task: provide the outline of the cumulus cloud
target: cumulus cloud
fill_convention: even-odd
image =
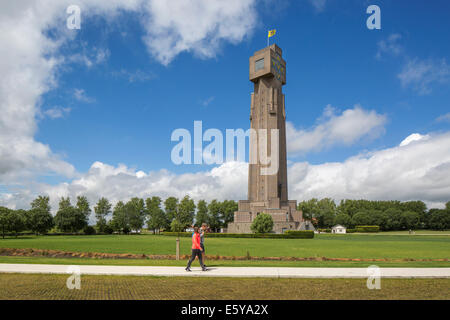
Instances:
[[[312,165],[306,162],[293,164],[289,169],[290,197],[299,200],[314,198],[330,197],[338,200],[347,198],[352,199],[393,200],[422,200],[428,203],[444,205],[442,204],[450,200],[450,133],[440,134],[419,136],[415,135],[406,138],[399,146],[378,151],[358,155],[341,162],[326,163],[318,165]]]
[[[438,84],[448,83],[450,79],[450,67],[447,63],[446,59],[438,60],[420,60],[416,58],[408,61],[403,67],[402,71],[397,76],[400,80],[402,87],[410,87],[420,95],[430,94],[432,91],[431,85]]]
[[[314,127],[307,129],[296,129],[290,121],[286,123],[287,144],[288,152],[295,153],[304,153],[312,151],[318,151],[336,145],[350,145],[358,141],[363,138],[368,138],[372,139],[377,137],[384,132],[384,125],[387,119],[385,115],[379,114],[374,110],[365,110],[359,105],[355,105],[354,108],[345,110],[339,114],[336,109],[329,105],[325,109],[322,116]]]
[[[430,135],[422,135],[418,133],[413,133],[404,139],[404,140],[398,145],[402,147],[403,146],[409,145],[411,143],[415,141],[425,140],[430,138]]]
[[[1,1],[0,6],[0,180],[3,184],[13,184],[22,176],[29,177],[30,173],[41,174],[58,174],[72,177],[75,173],[74,167],[53,153],[49,146],[35,140],[34,137],[37,127],[36,119],[40,112],[39,105],[42,95],[57,87],[57,73],[65,64],[80,63],[90,67],[107,59],[110,53],[108,49],[100,48],[85,48],[79,53],[73,53],[65,57],[60,54],[60,50],[67,41],[76,37],[78,31],[66,29],[66,8],[74,2],[70,0],[29,0],[27,1]],[[256,13],[253,0],[213,1],[195,1],[125,0],[79,0],[75,3],[81,7],[82,20],[81,29],[88,17],[96,15],[102,16],[108,23],[124,12],[136,12],[142,19],[143,27],[146,32],[145,42],[148,46],[150,53],[159,61],[167,65],[179,52],[188,51],[202,57],[213,57],[222,41],[239,42],[250,33],[256,20]],[[78,101],[87,102],[94,101],[81,89],[75,89],[74,96]],[[58,117],[63,114],[57,110],[49,110],[47,116]],[[130,75],[130,81],[138,81],[142,79],[142,74]]]
[[[330,197],[338,201],[342,199],[401,200],[424,200],[428,205],[443,206],[445,202],[450,200],[450,133],[443,134],[413,134],[405,138],[398,146],[357,155],[349,158],[342,162],[336,162],[313,165],[306,162],[291,162],[288,169],[289,189],[289,199],[306,200],[304,199]],[[196,200],[205,199],[209,201],[213,199],[246,199],[247,187],[248,164],[243,162],[227,162],[210,170],[194,173],[176,174],[166,170],[152,171],[146,173],[123,165],[113,166],[96,161],[88,171],[72,181],[53,185],[34,183],[28,188],[5,193],[0,198],[0,204],[12,207],[28,207],[31,200],[39,194],[46,194],[51,197],[53,209],[57,209],[58,198],[62,196],[68,196],[75,200],[77,195],[86,195],[93,205],[100,197],[105,196],[114,203],[120,200],[127,200],[134,196],[145,197],[156,195],[166,198],[170,196],[182,197],[187,194]]]
[[[257,17],[254,0],[230,0],[226,1],[218,0],[201,1],[203,0],[179,1],[154,0],[146,2],[144,6],[148,13],[143,22],[148,34],[143,38],[150,53],[160,62],[165,65],[169,64],[175,56],[182,52],[192,52],[199,57],[206,58],[214,57],[222,41],[237,43],[241,41],[252,32]]]
[[[69,183],[65,182],[55,185],[36,183],[25,190],[19,188],[13,192],[4,193],[2,199],[0,196],[0,205],[7,205],[11,207],[23,207],[28,208],[31,201],[37,194],[46,194],[50,196],[52,208],[57,211],[59,197],[68,196],[74,201],[78,195],[86,195],[93,205],[100,197],[104,196],[114,203],[120,200],[127,200],[135,196],[144,198],[156,195],[165,198],[171,196],[182,197],[187,194],[196,200],[205,199],[209,201],[213,199],[240,199],[245,196],[247,188],[247,182],[248,164],[243,162],[227,162],[208,171],[193,173],[177,174],[163,169],[146,173],[123,165],[113,166],[100,162],[95,162],[88,171]]]

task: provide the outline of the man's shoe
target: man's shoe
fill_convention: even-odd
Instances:
[[[209,270],[205,267],[201,269],[203,270],[201,271],[207,271]]]
[[[189,268],[185,268],[186,271],[191,272],[191,269]]]

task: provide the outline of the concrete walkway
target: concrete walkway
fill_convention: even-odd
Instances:
[[[90,275],[164,276],[225,277],[255,277],[278,278],[365,278],[374,273],[368,272],[368,268],[293,268],[283,267],[279,268],[261,267],[211,267],[207,272],[202,272],[199,267],[193,267],[191,272],[186,272],[183,267],[145,266],[115,266],[93,265],[79,265],[81,274]],[[450,268],[380,268],[381,278],[450,278]],[[0,273],[26,273],[65,274],[74,273],[73,266],[63,265],[39,264],[0,264]]]

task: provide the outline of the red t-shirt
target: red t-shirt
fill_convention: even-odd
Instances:
[[[192,249],[197,249],[201,250],[200,241],[200,234],[198,233],[194,233],[192,237]]]

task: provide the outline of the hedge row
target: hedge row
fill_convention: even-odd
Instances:
[[[356,226],[355,228],[356,232],[379,232],[379,226]]]
[[[241,234],[233,233],[208,233],[206,237],[229,238],[263,238],[286,239],[309,239],[314,238],[314,231],[287,231],[283,234],[267,233],[263,234],[259,233],[239,233]],[[193,232],[183,232],[179,233],[175,232],[163,232],[162,235],[169,236],[175,236],[179,235],[181,237],[191,237]]]

